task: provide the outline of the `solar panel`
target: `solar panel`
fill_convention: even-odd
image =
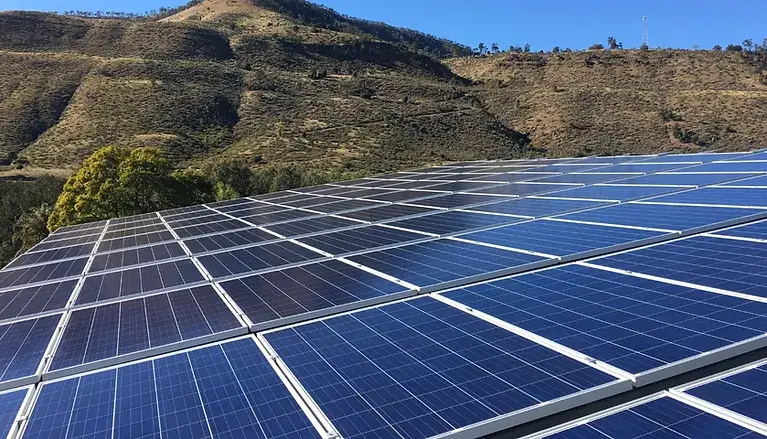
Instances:
[[[610,250],[614,251],[627,245],[636,245],[647,244],[657,238],[666,236],[665,233],[646,230],[619,228],[572,222],[545,220],[536,220],[458,236],[463,239],[560,257],[577,256],[584,257],[588,254],[598,253]]]
[[[0,270],[0,291],[13,287],[30,285],[68,278],[80,275],[83,271],[87,262],[88,257],[27,267]]]
[[[75,310],[71,315],[46,374],[52,378],[67,375],[68,369],[80,372],[119,363],[128,359],[133,360],[169,351],[179,347],[187,347],[246,333],[243,325],[211,286],[192,288],[88,308]]]
[[[271,242],[279,239],[277,236],[257,228],[247,229],[213,235],[192,239],[185,240],[184,243],[193,255],[235,247]]]
[[[160,232],[156,232],[143,235],[138,235],[111,240],[102,240],[99,244],[97,251],[100,252],[107,252],[153,244],[171,241],[175,238],[173,236],[168,230]]]
[[[396,221],[389,223],[389,225],[425,233],[430,233],[436,235],[441,236],[499,225],[506,224],[522,221],[522,218],[518,218],[506,216],[459,211],[450,211],[447,212]]]
[[[578,405],[570,398],[579,394],[586,403],[592,390],[600,388],[611,394],[625,386],[625,382],[580,362],[548,349],[430,298],[421,298],[267,333],[265,338],[344,438],[393,437],[429,437],[465,428],[502,416],[506,427],[541,416],[534,412],[549,404]]]
[[[698,154],[670,154],[653,157],[642,160],[643,163],[669,162],[690,163],[705,163],[722,160],[738,158],[745,155],[745,153],[702,153]]]
[[[173,229],[174,233],[181,238],[186,238],[199,236],[246,228],[250,226],[248,223],[233,219],[228,219],[222,221],[177,229]]]
[[[767,326],[767,304],[705,291],[579,265],[568,265],[442,293],[448,298],[594,358],[633,375],[637,385],[644,385],[739,353],[738,344],[767,345],[764,330]]]
[[[0,392],[0,437],[13,437],[17,427],[16,423],[18,415],[22,408],[26,398],[32,393],[32,388],[23,388],[19,389]]]
[[[717,205],[739,206],[759,208],[767,209],[767,188],[742,188],[710,187],[654,198],[653,202],[688,204]]]
[[[602,206],[606,206],[610,204],[606,202],[599,202],[587,200],[570,200],[550,198],[531,198],[526,198],[515,199],[501,203],[497,203],[493,204],[470,208],[470,210],[484,212],[506,214],[535,218]]]
[[[734,172],[749,173],[763,173],[767,172],[767,163],[763,162],[714,162],[698,166],[684,168],[684,172],[709,172],[730,173]]]
[[[681,400],[661,393],[591,416],[540,433],[525,437],[524,439],[583,439],[587,438],[614,439],[665,438],[673,439],[694,438],[740,439],[758,439],[767,437],[746,427],[690,405]]]
[[[715,288],[763,297],[767,297],[767,273],[764,269],[767,259],[767,244],[759,242],[752,242],[707,236],[698,236],[687,239],[679,240],[610,256],[597,260],[596,263],[610,267]]]
[[[383,205],[379,202],[370,201],[364,200],[350,199],[316,206],[312,206],[311,210],[322,213],[329,214],[337,214],[349,211],[362,209],[373,208]]]
[[[506,185],[474,190],[471,192],[495,195],[505,195],[521,197],[529,196],[561,191],[571,188],[580,186],[579,184],[551,183],[531,183],[513,183]]]
[[[415,190],[398,190],[400,191],[391,192],[381,195],[372,196],[368,199],[372,200],[390,202],[399,202],[433,197],[441,195],[441,193]]]
[[[760,221],[752,223],[744,225],[717,231],[712,234],[722,236],[737,237],[751,239],[763,240],[767,241],[767,221]]]
[[[672,231],[684,231],[707,227],[735,220],[745,221],[763,216],[764,211],[755,209],[692,206],[688,205],[642,204],[627,203],[583,212],[568,214],[560,218],[565,219],[619,225],[660,229]]]
[[[467,181],[471,181],[475,180],[482,181],[493,181],[511,183],[542,179],[554,175],[558,175],[555,173],[532,173],[534,172],[527,173],[516,172],[512,173],[483,175],[469,178],[467,178]]]
[[[20,256],[7,265],[7,268],[15,268],[25,266],[42,264],[49,262],[80,257],[90,254],[94,247],[93,243],[79,245],[66,247],[62,247],[55,249],[46,251],[32,252],[27,253]]]
[[[321,434],[316,430],[252,338],[245,338],[66,379],[43,384],[22,434],[26,438],[78,437],[184,437],[193,438],[218,437],[289,438],[322,438]]]
[[[738,181],[730,182],[722,184],[725,186],[734,186],[757,187],[767,187],[767,176],[757,176],[759,177],[752,178],[742,179]],[[743,176],[741,173],[740,175],[741,179]]]
[[[412,201],[409,203],[424,206],[443,208],[454,208],[481,205],[503,201],[507,199],[506,197],[484,195],[480,195],[460,193],[453,193],[455,194],[444,195],[427,199]]]
[[[0,325],[0,344],[3,348],[0,352],[0,390],[37,382],[39,378],[42,360],[61,318],[61,313],[48,316],[28,319]]]
[[[379,248],[432,238],[427,235],[381,226],[373,225],[367,227],[316,235],[299,239],[299,241],[312,247],[337,256],[359,251]]]
[[[240,249],[220,253],[216,253],[199,257],[199,260],[209,274],[215,278],[220,278],[243,273],[274,269],[278,267],[300,263],[323,258],[323,255],[292,242],[275,242],[275,243]]]
[[[345,212],[340,216],[364,221],[375,222],[393,220],[401,218],[416,216],[420,215],[437,213],[439,210],[428,208],[404,205],[388,205],[380,207],[352,212]]]
[[[536,180],[536,181],[544,183],[574,183],[585,184],[600,183],[617,180],[621,180],[630,177],[636,174],[622,173],[574,173],[549,177]],[[594,172],[601,171],[601,169],[591,171]]]
[[[666,187],[648,186],[628,185],[622,186],[597,185],[592,186],[563,190],[549,196],[578,199],[586,199],[623,202],[645,198],[677,192],[689,189],[684,187]]]
[[[108,253],[97,254],[94,258],[87,272],[92,273],[107,270],[112,270],[127,267],[155,262],[182,257],[186,255],[184,251],[178,243],[173,242]]]
[[[64,309],[74,290],[77,280],[68,281],[46,284],[35,287],[28,287],[11,290],[0,293],[0,319],[2,321]]]
[[[253,329],[261,329],[312,317],[376,302],[386,298],[396,298],[412,294],[411,289],[338,260],[331,260],[238,279],[225,282],[220,285],[243,311],[250,321]]]
[[[619,184],[654,185],[679,185],[702,186],[706,185],[719,184],[735,180],[741,180],[749,175],[737,174],[708,174],[684,173],[680,173],[657,174],[653,174],[621,180]],[[731,183],[735,185],[740,183]]]
[[[80,245],[88,243],[92,243],[98,241],[100,234],[96,234],[94,235],[88,235],[60,240],[46,241],[41,242],[33,247],[30,252],[53,250],[64,247],[71,246]]]

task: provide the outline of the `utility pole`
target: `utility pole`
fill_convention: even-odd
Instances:
[[[648,40],[648,27],[647,16],[643,16],[642,18],[643,26],[642,41],[642,45],[645,46],[649,47]]]

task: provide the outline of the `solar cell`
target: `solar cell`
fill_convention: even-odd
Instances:
[[[79,305],[131,296],[169,289],[188,284],[196,284],[206,280],[189,258],[176,261],[168,262],[101,274],[92,275],[85,278],[83,285],[77,297],[76,304]]]
[[[742,188],[710,187],[674,194],[652,199],[653,202],[662,202],[688,204],[723,205],[751,207],[762,208],[767,209],[767,188]]]
[[[0,293],[0,320],[5,320],[63,309],[71,296],[77,282],[76,280],[46,284],[35,287],[29,287],[21,288]]]
[[[68,232],[55,232],[51,234],[42,241],[45,242],[59,241],[72,238],[81,237],[92,235],[99,236],[103,229],[103,226],[98,228],[80,230],[76,230]],[[129,224],[136,224],[134,223],[126,223]]]
[[[402,205],[387,205],[383,206],[364,210],[343,213],[341,216],[364,221],[374,222],[385,221],[420,215],[436,213],[441,211],[434,209],[421,207]]]
[[[219,278],[244,273],[272,269],[279,267],[323,258],[324,256],[292,242],[279,242],[225,252],[202,256],[197,259],[214,278]]]
[[[507,414],[506,427],[522,422],[514,414],[527,410],[527,420],[542,416],[534,413],[539,406],[558,405],[554,400],[580,394],[584,403],[589,401],[588,390],[603,386],[609,387],[608,394],[625,389],[626,384],[596,369],[531,342],[430,298],[420,298],[267,333],[265,338],[328,417],[342,436],[348,438],[391,437],[426,438],[464,428]]]
[[[507,200],[509,198],[496,196],[461,193],[456,193],[454,194],[444,195],[427,199],[411,201],[410,203],[419,205],[443,208],[454,208],[480,205]]]
[[[245,204],[251,204],[254,202],[248,198],[238,198],[238,199],[219,201],[205,204],[208,206],[223,211],[222,208],[227,208],[233,206]]]
[[[336,256],[363,250],[367,250],[427,239],[431,239],[429,235],[425,235],[381,226],[374,225],[360,228],[323,234],[302,238],[298,241]]]
[[[657,438],[678,439],[689,438],[734,439],[759,439],[765,436],[734,423],[706,412],[673,398],[659,394],[599,415],[576,421],[564,427],[559,427],[549,431],[524,437],[527,439],[626,439]]]
[[[64,247],[46,251],[33,252],[29,252],[19,256],[6,266],[6,268],[13,268],[44,263],[61,260],[73,258],[90,254],[96,244],[93,243]]]
[[[49,316],[36,318],[0,325],[0,376],[0,390],[14,386],[29,384],[35,382],[42,359],[61,317],[61,313]]]
[[[314,193],[322,191],[327,189],[331,189],[338,186],[330,184],[323,184],[325,185],[314,186],[294,189],[293,191],[295,192],[304,193]]]
[[[552,192],[560,191],[581,185],[569,184],[554,184],[550,183],[546,184],[528,183],[511,183],[511,184],[476,190],[470,192],[489,194],[504,195],[511,195],[521,197],[535,195]]]
[[[640,199],[687,190],[690,188],[678,187],[638,186],[634,185],[618,186],[602,185],[595,185],[564,190],[550,196],[568,198],[613,201],[621,201],[623,202]]]
[[[619,184],[654,185],[682,185],[701,186],[724,183],[729,181],[742,179],[749,175],[737,174],[716,174],[674,173],[667,174],[653,174],[621,180]]]
[[[81,275],[89,257],[82,258],[39,265],[34,266],[0,270],[0,290],[16,287],[46,282]]]
[[[278,203],[278,201],[287,197],[291,197],[299,194],[292,191],[282,191],[280,192],[263,194],[251,196],[247,197],[257,201],[262,201],[270,203]]]
[[[271,231],[290,238],[317,233],[321,233],[346,228],[362,226],[364,223],[334,216],[322,216],[303,220],[269,225],[266,228]]]
[[[458,211],[448,211],[448,212],[402,220],[389,223],[390,225],[420,232],[430,233],[441,236],[498,225],[507,224],[522,221],[523,219],[514,217]]]
[[[185,347],[242,334],[247,330],[211,286],[188,289],[94,307],[76,310],[70,316],[46,374],[50,377],[59,377],[73,372],[65,370],[75,368],[78,373],[126,361],[129,354],[131,360],[170,351],[181,344]]]
[[[717,231],[712,234],[723,236],[730,236],[754,239],[759,239],[767,241],[767,221],[758,221],[760,222],[751,223],[724,230]]]
[[[767,304],[729,296],[579,265],[567,265],[560,267],[517,276],[443,293],[448,298],[609,364],[634,375],[637,385],[643,385],[742,353],[732,345],[763,339],[767,321]]]
[[[159,217],[155,216],[155,217],[146,219],[116,224],[110,224],[107,228],[107,232],[115,231],[134,228],[149,226],[162,223],[162,221]],[[87,232],[92,233],[95,231],[100,232],[100,229],[92,229]]]
[[[703,381],[684,386],[680,389],[687,394],[752,420],[762,423],[762,429],[767,431],[767,366],[762,362],[758,362],[733,371],[729,371],[724,374],[704,379]]]
[[[569,214],[561,217],[565,219],[600,223],[681,231],[696,229],[730,221],[741,220],[760,215],[763,211],[754,209],[691,206],[687,205],[643,204],[627,203],[594,210]]]
[[[446,283],[459,282],[467,282],[492,273],[520,270],[524,267],[529,269],[548,259],[542,257],[447,239],[438,240],[415,244],[348,257],[349,260],[420,287],[446,287]]]
[[[502,203],[498,203],[471,208],[470,210],[484,212],[508,214],[535,218],[552,215],[601,206],[609,205],[609,203],[598,202],[586,200],[569,200],[542,198],[527,198],[513,199]]]
[[[360,307],[385,298],[391,299],[414,293],[408,288],[338,260],[329,260],[224,282],[220,285],[245,313],[253,325],[253,330],[276,326],[281,323],[302,320],[348,308]]]
[[[589,184],[600,183],[617,180],[622,180],[635,174],[623,173],[574,173],[570,174],[560,175],[538,179],[537,182],[548,183],[570,183]],[[592,172],[601,171],[601,169]]]
[[[217,206],[207,205],[219,212],[228,213],[234,211],[251,208],[266,208],[270,207],[280,209],[279,207],[262,202],[246,199],[245,202],[229,205]]]
[[[151,233],[143,235],[139,235],[122,238],[111,240],[102,240],[99,244],[97,251],[100,252],[106,252],[153,244],[175,240],[173,236],[167,229],[166,231]]]
[[[220,250],[252,244],[259,244],[274,241],[279,239],[277,236],[256,228],[242,230],[186,240],[184,243],[193,255],[207,252]]]
[[[209,210],[203,205],[196,205],[192,206],[189,206],[172,209],[164,210],[159,212],[161,216],[166,218],[175,215],[182,214],[186,214],[196,212],[208,212]],[[144,219],[149,218],[156,214],[149,213],[142,216],[138,216],[134,218]]]
[[[172,215],[164,215],[163,217],[165,220],[170,222],[207,216],[214,212],[207,207],[206,209],[192,211],[190,212],[184,212]]]
[[[752,242],[705,236],[697,236],[690,238],[671,242],[605,257],[596,261],[600,265],[715,288],[763,297],[767,297],[767,273],[764,269],[767,264],[767,243]]]
[[[63,380],[48,382],[42,385],[23,434],[24,438],[100,437],[111,438],[161,437],[166,438],[224,438],[243,437],[263,439],[321,438],[252,338],[244,338]]]
[[[103,229],[103,228],[107,223],[106,219],[103,221],[98,221],[87,223],[70,226],[61,227],[54,232],[56,233],[60,233],[73,231],[78,230],[90,229],[99,228]],[[116,224],[125,221],[130,221],[130,218],[121,218],[110,221]]]
[[[353,187],[339,186],[334,186],[334,187],[322,190],[322,191],[312,193],[316,195],[329,196],[337,196],[341,195],[345,193],[353,192],[359,190],[360,188]]]
[[[11,432],[16,430],[15,422],[24,403],[25,399],[32,391],[28,388],[23,388],[4,392],[0,392],[0,437],[8,438],[13,436]]]
[[[619,228],[578,223],[544,220],[519,223],[508,226],[459,236],[464,239],[512,248],[541,253],[560,257],[573,256],[598,250],[602,251],[631,243],[637,244],[641,242],[646,243],[650,240],[665,235],[664,233],[644,230]]]

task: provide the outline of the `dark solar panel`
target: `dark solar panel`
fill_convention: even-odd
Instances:
[[[445,208],[455,208],[479,205],[502,201],[508,199],[505,197],[499,197],[484,195],[457,193],[427,199],[411,201],[412,204],[434,207]]]
[[[762,423],[767,423],[767,367],[762,364],[751,366],[738,372],[704,384],[685,390],[686,393],[710,403]]]
[[[279,239],[277,236],[262,230],[255,228],[242,230],[214,235],[198,238],[185,240],[184,243],[192,254],[196,254],[252,244],[259,244],[274,241]]]
[[[498,225],[509,224],[521,221],[524,219],[506,216],[485,214],[457,211],[450,211],[442,213],[398,221],[393,222],[388,224],[394,226],[437,235],[445,235]]]
[[[232,275],[269,269],[273,269],[283,266],[323,258],[323,255],[291,242],[278,242],[254,247],[241,249],[199,257],[200,261],[205,268],[214,278],[218,278]]]
[[[509,201],[476,207],[471,208],[471,210],[483,212],[507,214],[536,218],[564,213],[579,210],[609,205],[609,203],[605,203],[583,200],[567,200],[544,198],[516,198]]]
[[[505,195],[521,197],[541,194],[560,191],[577,186],[578,185],[556,184],[514,183],[505,185],[473,190],[472,192],[487,194]]]
[[[92,273],[105,270],[117,269],[130,266],[150,263],[185,256],[185,252],[178,243],[173,242],[137,248],[109,253],[103,253],[95,256],[87,273]]]
[[[16,287],[46,282],[81,275],[89,257],[84,257],[78,259],[70,260],[14,269],[8,269],[0,270],[0,290]]]
[[[45,352],[60,320],[61,314],[52,315],[0,325],[0,369],[0,385],[6,386],[11,381],[23,379],[37,374]]]
[[[186,227],[172,230],[181,238],[186,238],[210,234],[218,233],[226,231],[236,230],[250,227],[250,225],[242,221],[234,219],[227,219],[222,221],[195,226]]]
[[[35,287],[28,287],[11,290],[0,293],[0,320],[5,320],[63,309],[66,305],[71,296],[77,283],[76,279],[63,282],[46,284]]]
[[[429,238],[430,236],[381,226],[372,225],[367,227],[329,233],[302,238],[299,240],[303,243],[335,255],[340,255],[352,252],[371,249],[410,242]]]
[[[439,210],[420,207],[399,205],[387,205],[383,206],[364,210],[343,213],[342,216],[359,220],[373,222],[392,220],[412,216],[439,212]]]
[[[18,267],[44,263],[66,259],[75,258],[81,256],[89,255],[95,246],[94,242],[75,246],[57,248],[52,250],[26,253],[13,260],[6,268],[16,268]]]
[[[757,207],[767,209],[767,188],[735,188],[717,187],[715,188],[703,188],[676,194],[655,198],[651,201],[658,202],[688,204],[723,205],[751,207]]]
[[[98,252],[106,252],[153,244],[170,241],[174,239],[173,235],[167,230],[166,231],[151,233],[143,235],[139,235],[122,238],[111,240],[104,240],[99,243]]]

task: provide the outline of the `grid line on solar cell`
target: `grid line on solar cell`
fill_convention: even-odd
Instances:
[[[104,305],[76,310],[70,315],[47,371],[48,377],[67,375],[66,368],[81,372],[147,356],[155,355],[192,344],[200,344],[244,333],[246,329],[214,289],[208,285]]]
[[[283,241],[259,246],[212,254],[199,257],[199,261],[213,278],[221,278],[251,272],[275,269],[279,267],[325,258],[322,254],[290,241]]]
[[[714,288],[760,297],[767,297],[767,274],[764,269],[767,264],[767,243],[733,240],[711,236],[695,236],[688,238],[612,255],[608,255],[594,261],[597,264],[613,268]]]
[[[429,298],[420,298],[266,333],[265,338],[321,408],[325,408],[330,420],[343,436],[351,438],[377,436],[430,437],[521,410],[533,408],[548,401],[617,382],[602,372],[521,338],[509,332]],[[335,409],[342,398],[349,401],[342,410]]]
[[[766,437],[750,429],[690,405],[678,399],[673,395],[659,394],[583,419],[574,421],[562,427],[556,427],[550,430],[524,437],[524,439],[582,439],[586,438],[617,439],[663,438],[674,439],[707,437],[721,439],[758,439]]]
[[[191,438],[236,437],[288,439],[321,437],[252,338],[248,337],[204,347],[62,380],[49,381],[42,385],[23,432],[25,438],[71,437],[178,437]]]
[[[294,321],[305,320],[339,310],[355,308],[374,303],[385,298],[390,299],[416,293],[396,283],[338,260],[329,260],[224,282],[220,285],[247,316],[252,324],[251,330],[259,330]]]
[[[76,305],[81,305],[96,302],[111,300],[170,289],[185,285],[196,285],[206,280],[190,259],[182,259],[176,261],[144,266],[122,270],[96,274],[85,277],[81,288],[76,299]]]
[[[666,377],[668,373],[680,373],[712,362],[705,354],[741,343],[764,338],[767,321],[767,304],[626,275],[579,265],[568,265],[446,292],[441,294],[466,306],[485,313],[635,375],[638,386]],[[725,350],[718,353],[726,358]]]

